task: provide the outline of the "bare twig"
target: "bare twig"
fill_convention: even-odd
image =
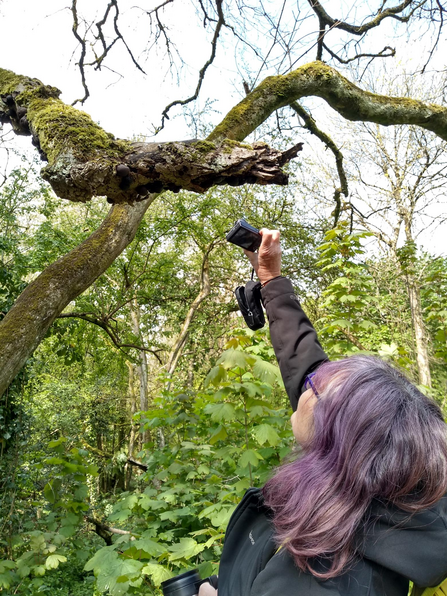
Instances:
[[[173,106],[180,105],[184,106],[198,98],[205,75],[208,68],[213,62],[216,55],[217,43],[221,30],[225,23],[225,20],[222,8],[223,0],[216,0],[216,6],[218,15],[218,19],[213,38],[211,44],[212,48],[210,57],[200,71],[197,85],[194,94],[185,100],[176,100],[172,102],[167,106],[165,108],[162,113],[162,121],[160,126],[156,132],[160,132],[164,127],[165,120],[169,118],[168,113]]]
[[[304,127],[307,129],[324,143],[332,152],[335,158],[337,171],[339,177],[340,187],[335,189],[334,194],[334,200],[336,204],[334,215],[334,220],[333,227],[337,225],[341,209],[341,202],[340,198],[342,193],[347,198],[349,193],[347,178],[343,165],[343,155],[332,139],[328,135],[318,128],[314,119],[298,102],[292,102],[290,105],[297,114],[304,122]]]
[[[322,43],[322,47],[335,59],[340,63],[344,64],[348,64],[356,60],[363,58],[376,58],[380,57],[383,58],[392,57],[396,55],[396,50],[389,46],[385,46],[385,48],[379,52],[374,54],[370,53],[361,53],[347,59],[343,59],[330,49],[326,44]],[[385,52],[388,50],[388,53]]]
[[[154,350],[140,345],[127,343],[121,343],[116,333],[111,328],[108,319],[102,320],[89,313],[79,313],[73,312],[71,313],[62,313],[56,318],[75,318],[83,320],[98,326],[104,330],[118,349],[135,349],[141,351],[148,352],[152,354],[156,357],[161,365],[162,361],[158,353],[163,350]]]
[[[75,37],[81,46],[81,55],[78,64],[81,74],[82,83],[84,90],[84,98],[75,100],[72,105],[76,105],[77,102],[82,104],[86,101],[90,94],[86,81],[85,72],[85,67],[86,45],[85,39],[80,36],[78,32],[79,23],[78,19],[77,6],[77,0],[72,0],[72,5],[71,9],[73,17],[72,31]]]

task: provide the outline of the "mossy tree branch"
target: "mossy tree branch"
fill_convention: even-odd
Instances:
[[[287,184],[288,177],[281,167],[298,153],[300,147],[282,153],[262,143],[247,145],[223,139],[219,145],[202,141],[163,143],[134,143],[116,139],[93,121],[88,114],[66,105],[59,98],[60,91],[34,80],[0,69],[0,121],[10,123],[17,134],[32,135],[34,143],[48,164],[41,172],[43,178],[48,181],[58,196],[74,201],[86,201],[95,196],[106,196],[111,203],[131,203],[143,200],[149,193],[167,190],[177,191],[181,189],[204,192],[216,184],[227,184],[235,186],[247,183],[272,184]]]
[[[242,141],[276,110],[306,96],[319,96],[347,119],[374,122],[384,125],[415,124],[431,131],[447,141],[447,108],[410,99],[382,96],[363,91],[332,68],[320,62],[313,62],[286,75],[267,78],[230,112],[205,141],[154,144],[133,143],[117,140],[94,123],[88,115],[64,104],[59,99],[59,91],[36,80],[0,69],[0,121],[10,123],[17,134],[32,135],[35,143],[48,164],[42,173],[59,196],[76,201],[84,201],[95,195],[105,195],[114,203],[138,203],[133,206],[125,204],[115,205],[100,228],[78,247],[54,263],[29,285],[0,324],[0,395],[4,391],[42,339],[53,321],[69,303],[93,283],[107,268],[132,240],[145,211],[157,193],[167,188],[174,190],[182,188],[201,192],[217,184],[237,185],[246,183],[287,184],[287,176],[281,169],[301,148],[301,143],[283,153],[270,148],[264,144],[242,145]]]
[[[269,117],[274,111],[304,97],[316,96],[322,98],[335,110],[347,120],[356,121],[373,122],[383,125],[413,124],[431,131],[447,141],[447,107],[407,98],[383,96],[362,90],[340,74],[333,68],[321,62],[316,61],[305,65],[288,74],[268,77],[236,106],[229,113],[206,139],[215,143],[222,142],[225,138],[240,141],[244,139]]]
[[[2,395],[26,361],[44,337],[54,320],[70,302],[87,289],[114,261],[117,257],[132,240],[147,209],[156,195],[152,195],[147,200],[132,207],[128,205],[114,205],[101,226],[84,242],[44,270],[22,293],[12,308],[0,322],[0,395]]]

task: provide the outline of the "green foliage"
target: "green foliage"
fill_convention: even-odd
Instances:
[[[321,306],[325,313],[317,322],[324,344],[330,355],[337,357],[348,355],[365,349],[362,344],[363,339],[378,326],[374,320],[374,313],[377,307],[377,299],[374,293],[372,280],[365,264],[361,261],[364,251],[362,240],[371,234],[364,232],[348,232],[348,222],[339,222],[338,227],[327,232],[324,241],[318,248],[321,255],[318,265],[324,273],[329,273],[331,280],[322,295],[323,299]]]
[[[116,596],[123,594],[155,593],[161,582],[192,567],[198,567],[203,576],[216,572],[221,552],[225,528],[234,509],[247,487],[262,484],[283,456],[290,451],[292,442],[285,409],[274,405],[284,400],[278,367],[264,358],[272,354],[263,334],[242,331],[229,342],[227,348],[207,376],[201,390],[184,392],[165,390],[154,400],[153,407],[143,415],[144,428],[152,435],[142,458],[147,467],[143,479],[149,484],[134,491],[121,493],[108,517],[108,523],[131,529],[131,535],[118,537],[112,545],[101,548],[86,565],[85,570],[95,570],[97,590]]]
[[[6,536],[0,540],[0,552],[5,557],[0,562],[0,587],[7,589],[15,588],[13,594],[39,594],[52,591],[59,594],[67,594],[67,583],[64,579],[64,575],[54,573],[68,564],[69,573],[83,584],[77,588],[79,596],[91,592],[91,582],[83,582],[86,578],[80,566],[90,556],[91,546],[88,541],[79,540],[83,522],[83,513],[89,509],[88,500],[89,490],[87,484],[90,478],[97,476],[97,467],[88,461],[88,452],[75,448],[67,448],[67,439],[61,438],[51,442],[48,446],[53,453],[52,457],[44,457],[35,466],[40,470],[42,478],[49,477],[49,481],[44,486],[39,499],[35,496],[27,513],[27,517],[23,519],[20,532]]]

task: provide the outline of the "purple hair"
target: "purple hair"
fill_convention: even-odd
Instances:
[[[339,575],[351,564],[355,556],[358,533],[366,530],[368,508],[374,498],[389,502],[410,513],[431,506],[447,492],[447,426],[438,405],[419,391],[402,373],[379,359],[365,356],[354,356],[340,361],[323,363],[312,380],[321,396],[313,409],[314,423],[313,433],[299,458],[279,468],[263,489],[266,504],[272,509],[277,543],[287,549],[300,569],[325,579]],[[312,557],[327,557],[332,563],[327,573],[318,573],[312,567]]]

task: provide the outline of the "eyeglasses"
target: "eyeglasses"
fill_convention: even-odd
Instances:
[[[315,376],[316,372],[311,373],[305,377],[304,386],[304,390],[312,389],[313,392],[318,399],[321,397],[315,387],[314,382],[313,384],[312,378]]]

